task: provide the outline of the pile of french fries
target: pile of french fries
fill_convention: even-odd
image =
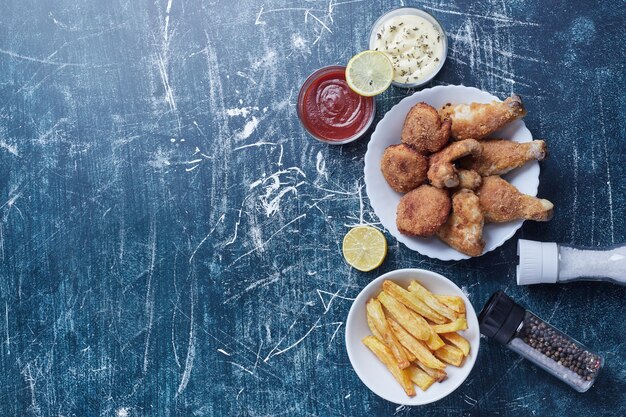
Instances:
[[[445,369],[448,364],[460,367],[470,352],[470,343],[456,331],[467,329],[467,325],[465,305],[462,298],[457,296],[434,295],[415,280],[410,283],[408,290],[387,279],[383,284],[383,291],[375,298],[370,299],[366,306],[368,325],[373,335],[365,337],[362,341],[385,365],[400,384],[408,396],[416,396],[414,384],[425,392],[434,382],[442,382],[447,376]]]

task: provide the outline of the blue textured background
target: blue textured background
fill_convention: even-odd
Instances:
[[[368,416],[401,415],[618,415],[626,413],[625,290],[607,283],[517,288],[514,282],[516,238],[521,237],[600,247],[626,241],[624,62],[624,2],[438,1],[247,0],[235,1],[165,0],[58,1],[6,0],[0,13],[0,408],[2,416]],[[449,33],[450,51],[445,67],[432,84],[474,85],[502,97],[514,91],[524,96],[529,113],[525,122],[535,136],[549,142],[550,159],[542,163],[540,194],[556,203],[556,218],[548,224],[528,224],[503,247],[475,260],[450,263],[434,261],[406,249],[389,236],[390,252],[382,267],[371,273],[356,273],[343,262],[339,244],[350,225],[378,223],[365,194],[362,169],[367,139],[343,147],[329,147],[307,138],[294,115],[298,87],[311,71],[327,64],[342,64],[365,47],[369,27],[382,12],[403,4],[421,6],[438,17]],[[465,289],[478,310],[492,291],[504,288],[526,306],[605,356],[607,366],[593,390],[583,395],[576,392],[497,345],[483,340],[476,367],[459,390],[436,404],[418,408],[397,407],[371,394],[353,372],[344,349],[343,326],[352,298],[376,275],[399,267],[420,267],[440,271]],[[410,91],[391,89],[377,99],[378,118]]]

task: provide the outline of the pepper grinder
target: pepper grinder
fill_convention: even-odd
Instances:
[[[517,285],[526,285],[548,283],[566,283],[576,281],[607,281],[626,286],[626,244],[619,245],[604,249],[598,250],[548,242],[542,242],[520,239],[518,243],[518,249],[519,263],[517,267]]]
[[[604,363],[604,359],[599,355],[591,351],[582,344],[554,327],[530,311],[515,302],[502,291],[498,291],[492,295],[483,308],[478,317],[481,335],[482,334],[502,344],[569,385],[579,392],[586,392],[594,383]]]

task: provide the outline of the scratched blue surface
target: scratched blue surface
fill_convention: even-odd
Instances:
[[[568,415],[625,415],[626,358],[623,288],[606,284],[579,284],[517,288],[514,283],[516,239],[520,237],[599,247],[626,241],[624,21],[624,2],[438,1],[248,0],[236,1],[164,0],[60,1],[6,0],[0,13],[0,408],[2,416],[203,416]],[[367,138],[351,146],[327,147],[308,138],[298,124],[294,106],[299,85],[311,71],[327,64],[342,64],[365,47],[369,27],[381,13],[402,4],[422,6],[440,20],[451,36],[448,62],[432,84],[466,84],[503,97],[514,91],[524,96],[529,113],[525,122],[535,136],[549,142],[550,158],[542,164],[540,195],[556,203],[556,216],[550,224],[528,224],[501,248],[478,259],[451,263],[434,261],[406,249],[388,236],[390,248],[386,262],[374,273],[357,273],[345,264],[340,253],[340,240],[351,225],[378,223],[365,194],[362,170]],[[499,346],[483,340],[476,366],[467,381],[454,394],[435,404],[418,408],[398,407],[371,394],[351,369],[344,347],[343,325],[352,299],[375,275],[401,267],[421,267],[443,273],[465,289],[478,310],[491,292],[503,288],[534,311],[605,356],[607,366],[593,390],[580,395]],[[409,92],[392,88],[377,99],[378,118]]]

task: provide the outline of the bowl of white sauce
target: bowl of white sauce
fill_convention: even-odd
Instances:
[[[394,67],[394,78],[392,84],[397,87],[408,88],[414,88],[425,84],[432,80],[441,69],[446,59],[448,46],[447,36],[441,24],[431,14],[416,8],[405,7],[392,10],[380,17],[374,24],[370,32],[369,49],[381,51],[389,57]]]

